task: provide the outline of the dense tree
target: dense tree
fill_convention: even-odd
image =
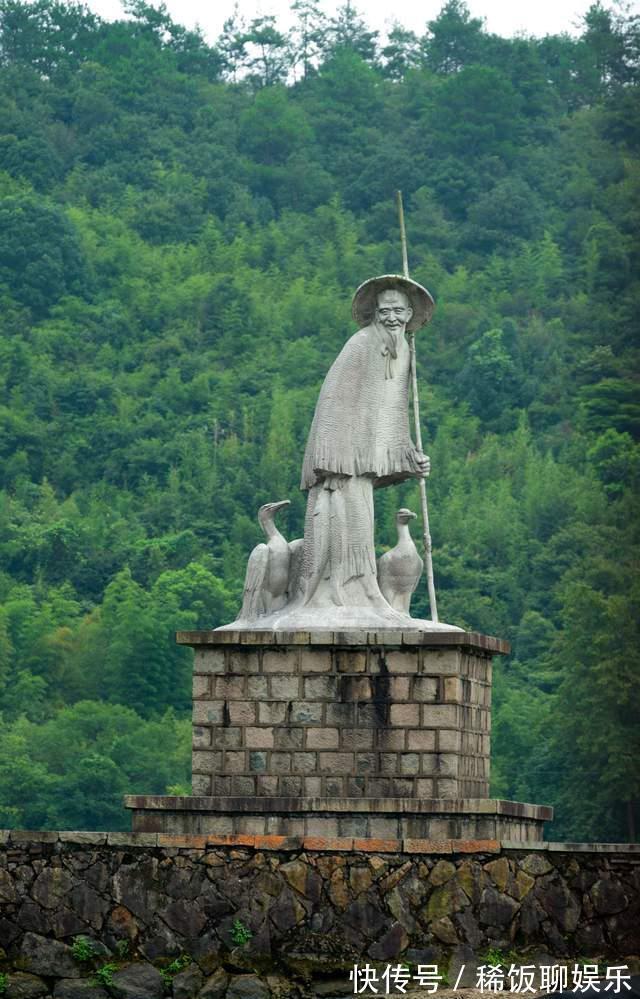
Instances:
[[[232,620],[239,606],[247,554],[260,538],[256,509],[267,500],[292,499],[281,520],[288,538],[302,535],[305,502],[298,488],[299,464],[321,380],[349,334],[348,298],[365,276],[400,268],[393,190],[404,189],[413,272],[437,297],[435,321],[417,337],[420,391],[433,470],[429,484],[436,577],[442,618],[511,639],[514,653],[496,668],[493,793],[556,804],[558,836],[621,839],[637,834],[639,789],[629,774],[637,747],[634,641],[640,417],[634,318],[638,311],[638,18],[593,5],[578,36],[503,39],[490,34],[460,0],[449,0],[420,39],[396,25],[380,40],[349,2],[328,20],[313,0],[297,0],[289,34],[268,16],[247,23],[237,9],[214,45],[174,22],[163,6],[130,0],[127,19],[106,23],[79,4],[47,0],[0,0],[0,824],[115,828],[125,824],[121,794],[188,787],[189,651],[174,645],[175,629],[209,627]],[[376,495],[379,550],[393,543],[397,507],[419,507],[417,486],[407,483]],[[414,598],[414,614],[427,614],[423,586]]]

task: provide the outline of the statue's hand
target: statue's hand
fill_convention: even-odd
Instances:
[[[427,477],[430,472],[430,457],[417,450],[413,454],[413,459],[416,469],[417,474],[421,477]]]

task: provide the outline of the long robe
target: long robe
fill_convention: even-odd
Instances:
[[[335,603],[357,604],[384,601],[377,586],[373,513],[373,487],[388,485],[418,475],[415,447],[410,437],[408,416],[410,365],[409,347],[403,334],[390,335],[373,323],[350,338],[327,374],[318,399],[303,462],[301,488],[309,490],[305,528],[303,572],[307,587],[307,601],[317,592],[319,601],[330,600]]]

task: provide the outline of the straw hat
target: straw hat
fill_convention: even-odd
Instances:
[[[368,325],[372,322],[375,313],[377,296],[380,292],[391,289],[403,291],[409,299],[413,311],[413,315],[406,328],[408,332],[415,332],[430,321],[435,307],[435,303],[430,293],[423,286],[409,278],[395,274],[387,274],[370,279],[361,284],[355,292],[352,303],[352,316],[361,328]]]

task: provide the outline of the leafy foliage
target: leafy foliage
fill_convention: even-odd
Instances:
[[[433,469],[430,490],[437,581],[442,619],[510,638],[514,654],[496,668],[493,793],[557,805],[555,836],[632,839],[638,819],[637,589],[638,379],[633,317],[638,308],[638,19],[592,5],[579,37],[499,39],[458,0],[449,0],[420,39],[397,25],[381,40],[348,1],[331,20],[310,0],[296,0],[294,27],[284,34],[272,18],[230,18],[215,45],[174,23],[164,8],[131,0],[128,19],[107,24],[76,2],[0,0],[0,773],[0,825],[115,829],[123,826],[122,793],[188,789],[190,653],[172,642],[175,629],[211,627],[232,619],[238,607],[247,554],[261,536],[254,512],[262,502],[289,497],[288,537],[302,535],[305,502],[297,488],[301,455],[321,380],[350,331],[346,305],[355,286],[373,273],[398,270],[393,191],[404,190],[413,272],[439,300],[434,322],[418,339],[420,390]],[[377,494],[378,541],[391,545],[397,507],[418,505],[416,486],[406,484]],[[426,614],[426,593],[418,593],[413,613]]]

